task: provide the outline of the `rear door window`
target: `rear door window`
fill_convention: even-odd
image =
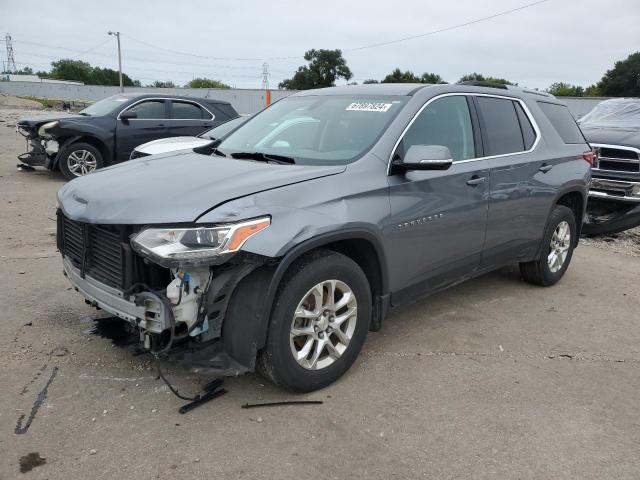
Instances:
[[[171,118],[176,119],[210,119],[213,117],[209,113],[198,105],[193,103],[188,102],[172,101],[172,113]]]
[[[519,121],[514,101],[509,99],[477,96],[476,100],[482,120],[482,128],[484,140],[485,156],[491,156],[520,152],[525,150],[525,143]]]
[[[562,139],[567,144],[581,144],[586,143],[586,141],[574,118],[571,114],[566,106],[544,102],[537,102],[545,115],[549,120]]]

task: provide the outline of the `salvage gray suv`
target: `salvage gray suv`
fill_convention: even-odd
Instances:
[[[184,359],[225,376],[256,370],[280,386],[297,391],[312,391],[336,381],[354,362],[369,330],[378,330],[389,309],[508,264],[519,263],[523,279],[545,287],[556,283],[567,270],[581,228],[593,155],[565,105],[549,95],[517,88],[492,86],[387,84],[328,88],[294,94],[262,111],[230,135],[202,150],[150,156],[101,170],[68,183],[59,191],[58,242],[66,276],[89,303],[123,319],[136,330],[142,346],[157,356]]]

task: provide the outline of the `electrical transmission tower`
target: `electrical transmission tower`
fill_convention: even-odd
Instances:
[[[263,63],[262,78],[262,89],[265,90],[269,90],[269,66],[267,62]]]
[[[17,70],[15,62],[11,36],[8,32],[5,37],[5,42],[7,57],[6,65],[5,71],[12,73],[16,72]]]

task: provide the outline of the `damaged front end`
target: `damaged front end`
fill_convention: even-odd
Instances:
[[[589,236],[593,236],[618,233],[639,226],[640,224],[640,202],[627,202],[607,200],[592,196],[590,196],[587,208],[586,217],[582,229],[582,233]]]
[[[226,226],[183,228],[143,228],[113,225],[98,225],[73,221],[58,211],[58,247],[63,256],[64,273],[78,292],[84,296],[87,303],[126,321],[136,333],[138,346],[156,356],[189,363],[192,368],[231,377],[254,369],[259,332],[250,325],[261,311],[256,300],[246,307],[247,298],[239,298],[240,284],[261,279],[268,284],[271,268],[269,258],[238,251],[244,240],[269,225],[269,218],[263,218]],[[254,345],[253,350],[238,345]]]
[[[47,122],[41,125],[34,125],[26,121],[20,122],[16,125],[16,131],[26,139],[27,151],[19,155],[18,158],[22,164],[28,167],[43,167],[50,168],[54,161],[60,149],[60,143],[51,135],[50,130],[55,128],[58,124],[58,121]]]

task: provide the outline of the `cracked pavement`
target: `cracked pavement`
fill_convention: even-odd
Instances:
[[[10,126],[25,110],[0,109],[0,312],[0,406],[0,479],[25,478],[69,479],[152,478],[338,478],[474,478],[565,479],[640,478],[640,257],[586,244],[578,248],[566,277],[555,288],[540,288],[522,283],[515,267],[494,272],[394,312],[380,332],[370,334],[360,358],[343,379],[327,389],[307,395],[289,395],[251,374],[224,382],[229,393],[185,415],[178,414],[179,402],[158,379],[147,356],[133,356],[90,331],[98,312],[87,307],[62,276],[60,259],[55,252],[55,193],[64,181],[58,173],[16,171],[16,156],[24,147],[24,140]],[[167,375],[183,394],[195,393],[206,380],[180,367],[164,365]],[[324,404],[243,410],[241,404],[292,399],[324,400]]]

